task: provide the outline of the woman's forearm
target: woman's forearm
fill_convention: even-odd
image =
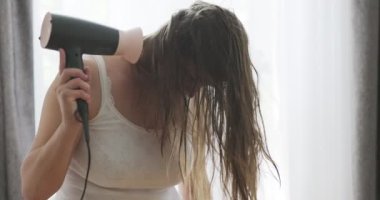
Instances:
[[[61,124],[46,144],[33,150],[26,157],[21,167],[22,192],[25,199],[46,199],[56,192],[62,184],[74,150],[80,138],[80,134],[81,130],[80,127],[70,128],[66,127]]]

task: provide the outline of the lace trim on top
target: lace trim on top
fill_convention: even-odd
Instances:
[[[106,74],[105,73],[106,83],[107,97],[108,97],[107,99],[112,105],[113,106],[115,107],[115,103],[114,98],[111,91],[112,87],[112,83],[110,77]]]

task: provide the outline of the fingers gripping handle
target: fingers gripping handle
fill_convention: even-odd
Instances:
[[[71,48],[64,48],[64,49],[66,53],[66,67],[74,68],[78,68],[79,69],[84,70],[83,60],[82,57],[82,53],[80,48],[73,47]],[[87,102],[82,99],[77,99],[77,106],[78,112],[82,121],[84,129],[84,136],[87,143],[89,140],[89,133],[88,120],[89,122],[88,115],[88,106]]]

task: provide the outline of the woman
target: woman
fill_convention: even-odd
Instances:
[[[56,192],[56,199],[79,199],[82,193],[87,166],[87,154],[82,134],[82,126],[76,115],[76,99],[81,98],[89,103],[92,163],[85,198],[90,199],[181,199],[174,186],[181,183],[183,199],[211,199],[210,182],[206,172],[206,158],[211,160],[220,175],[224,193],[230,199],[256,199],[258,172],[261,157],[267,159],[276,167],[266,147],[257,88],[252,75],[254,68],[249,57],[247,35],[241,23],[233,13],[216,5],[198,1],[188,9],[181,10],[173,15],[170,21],[156,32],[144,38],[143,52],[137,64],[132,64],[117,56],[94,56],[84,61],[87,68],[83,71],[75,69],[64,69],[64,51],[60,51],[60,71],[47,93],[37,134],[30,151],[24,160],[21,171],[23,194],[26,199],[47,199]]]

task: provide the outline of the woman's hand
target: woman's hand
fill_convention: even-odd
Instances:
[[[80,118],[77,112],[77,106],[76,99],[82,99],[89,103],[90,103],[90,89],[88,68],[85,65],[84,71],[80,69],[76,68],[65,68],[66,64],[65,59],[65,53],[63,49],[59,50],[60,55],[59,78],[58,85],[56,88],[56,93],[60,108],[62,117],[62,125],[66,127],[78,127],[81,125]]]

